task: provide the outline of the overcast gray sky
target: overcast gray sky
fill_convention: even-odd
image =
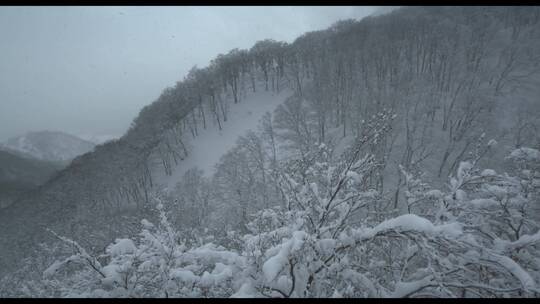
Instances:
[[[218,53],[225,53],[234,48],[250,48],[256,41],[268,38],[290,42],[304,32],[326,28],[337,20],[351,18],[359,19],[378,11],[375,7],[149,7],[0,7],[0,141],[29,131],[46,130],[58,130],[77,135],[122,135],[143,106],[154,101],[165,87],[175,85],[194,64],[204,68]]]

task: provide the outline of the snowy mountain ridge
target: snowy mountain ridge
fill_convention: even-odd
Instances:
[[[39,131],[37,132],[30,132],[24,135],[8,139],[2,146],[8,149],[24,153],[41,160],[56,161],[69,161],[79,155],[89,152],[94,148],[95,144],[72,135],[66,133],[55,131]]]

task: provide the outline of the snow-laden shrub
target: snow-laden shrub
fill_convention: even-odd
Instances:
[[[539,174],[534,164],[520,163],[530,171],[528,175],[516,176],[478,169],[475,159],[460,164],[446,189],[433,189],[412,175],[406,175],[408,212],[397,216],[391,212],[368,218],[373,205],[386,204],[385,198],[371,189],[367,180],[378,165],[371,155],[360,156],[362,137],[341,160],[331,161],[324,145],[317,147],[320,153],[300,172],[290,173],[280,170],[279,182],[284,200],[283,205],[258,211],[247,225],[249,232],[240,238],[241,252],[210,243],[200,246],[186,246],[169,223],[162,205],[157,204],[161,222],[157,226],[143,220],[144,228],[136,238],[118,240],[109,246],[103,256],[92,258],[76,243],[60,236],[76,250],[75,254],[50,266],[44,274],[63,296],[106,297],[507,297],[511,296],[534,297],[539,296],[540,266],[538,222],[531,218],[531,204],[537,204],[537,197],[530,187],[530,177]],[[68,264],[79,264],[82,268],[65,269]]]
[[[237,254],[210,243],[200,247],[188,248],[180,242],[179,234],[174,231],[165,214],[162,204],[158,203],[157,208],[160,214],[160,223],[155,225],[146,220],[142,220],[143,228],[138,237],[131,239],[118,239],[106,248],[106,253],[100,256],[99,260],[106,260],[105,264],[87,254],[85,250],[74,241],[58,236],[65,242],[75,247],[76,253],[64,260],[56,262],[46,269],[43,274],[50,284],[57,284],[62,280],[61,296],[66,297],[182,297],[227,296],[240,286],[234,286],[233,279],[242,268],[243,258]],[[73,268],[63,275],[58,273],[69,264],[82,264],[83,268]],[[48,278],[62,276],[53,281]]]

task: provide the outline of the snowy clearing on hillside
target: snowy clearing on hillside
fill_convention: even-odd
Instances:
[[[199,130],[197,137],[191,138],[189,155],[178,163],[173,169],[171,176],[166,176],[161,168],[158,168],[157,177],[158,184],[167,191],[171,191],[177,182],[181,180],[186,172],[191,169],[197,167],[203,170],[205,176],[211,176],[215,170],[214,166],[217,164],[222,155],[232,148],[236,143],[237,138],[243,135],[250,130],[256,130],[260,120],[266,112],[273,112],[276,107],[287,99],[293,92],[289,89],[284,89],[278,93],[259,89],[257,92],[249,94],[237,104],[229,103],[229,110],[227,122],[222,122],[223,129],[219,131],[217,127],[212,126]]]

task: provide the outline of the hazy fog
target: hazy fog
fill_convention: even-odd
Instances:
[[[212,58],[233,48],[250,48],[256,41],[268,38],[290,42],[306,31],[323,29],[339,19],[360,18],[378,11],[377,7],[1,7],[0,15],[0,141],[30,131],[47,129],[63,131],[77,135],[121,135],[142,107],[156,99],[164,88],[180,80],[193,65],[206,66]]]

